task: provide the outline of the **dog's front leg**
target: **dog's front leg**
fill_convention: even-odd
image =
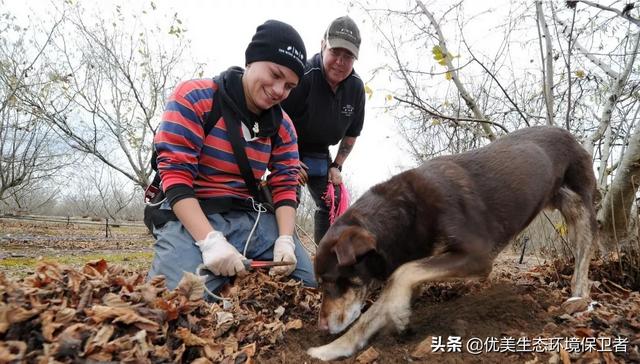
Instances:
[[[342,357],[347,357],[352,355],[364,347],[372,336],[380,330],[392,323],[400,330],[404,329],[409,320],[410,312],[411,290],[391,285],[384,290],[381,296],[359,319],[345,334],[327,345],[308,349],[307,353],[311,356],[325,361],[332,360]]]
[[[363,348],[374,334],[386,327],[393,324],[398,331],[402,331],[408,324],[411,312],[410,307],[413,286],[417,282],[407,277],[415,277],[412,273],[416,268],[425,269],[417,262],[410,262],[398,268],[394,273],[379,298],[358,320],[346,333],[329,344],[323,346],[311,348],[307,351],[310,356],[326,361],[349,356]]]
[[[343,335],[329,344],[308,349],[307,353],[311,356],[325,361],[332,360],[342,357],[347,357],[352,355],[365,346],[371,336],[386,325],[388,321],[382,311],[383,307],[379,299],[374,303],[348,331]]]
[[[358,320],[343,336],[326,345],[309,349],[307,353],[313,357],[326,361],[352,355],[365,346],[370,338],[381,329],[392,323],[399,331],[404,329],[408,323],[411,314],[410,305],[413,289],[424,282],[442,279],[477,276],[484,277],[490,273],[492,260],[485,256],[471,255],[463,253],[447,253],[439,256],[430,257],[410,262],[401,266],[393,273],[380,297]]]

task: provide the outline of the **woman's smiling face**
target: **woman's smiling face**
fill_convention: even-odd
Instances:
[[[273,62],[265,61],[257,61],[247,65],[243,78],[243,87],[245,94],[245,99],[248,109],[255,114],[259,114],[268,109],[281,102],[287,98],[291,90],[297,86],[299,79],[295,72],[286,67]]]

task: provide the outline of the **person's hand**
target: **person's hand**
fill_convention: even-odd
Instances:
[[[274,246],[274,262],[278,262],[282,261],[294,263],[290,265],[272,267],[269,274],[276,275],[284,275],[286,276],[290,274],[294,271],[296,267],[297,261],[294,251],[295,247],[293,236],[289,235],[280,235],[276,240]]]
[[[309,179],[308,172],[308,166],[300,160],[300,171],[298,176],[298,180],[300,184],[300,185],[305,186]]]
[[[237,251],[226,239],[223,234],[217,231],[212,231],[207,235],[205,239],[196,242],[195,244],[200,248],[204,265],[212,272],[216,275],[223,276],[227,276],[240,275],[245,273],[245,268],[243,262],[244,256]]]
[[[342,183],[342,179],[341,172],[338,168],[332,166],[329,170],[328,177],[328,181],[334,184],[335,185],[339,185]]]

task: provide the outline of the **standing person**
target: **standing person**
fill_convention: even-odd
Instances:
[[[329,210],[323,198],[327,189],[328,181],[339,186],[342,182],[342,167],[354,146],[363,126],[365,109],[365,99],[364,84],[353,68],[355,61],[358,57],[361,40],[359,29],[353,20],[347,16],[336,18],[329,26],[321,42],[321,51],[308,61],[300,84],[282,105],[293,121],[299,138],[299,149],[303,166],[301,173],[301,183],[306,184],[316,205],[314,220],[314,240],[319,242],[329,227]],[[340,144],[336,157],[332,160],[328,147],[339,142]]]
[[[246,68],[231,67],[213,79],[199,79],[182,82],[168,99],[161,123],[154,140],[158,167],[166,199],[160,210],[171,210],[173,218],[154,222],[154,256],[149,276],[164,275],[168,289],[176,288],[184,272],[197,272],[201,263],[208,268],[205,284],[210,291],[217,292],[231,276],[244,274],[244,259],[284,261],[294,264],[271,268],[271,273],[291,276],[302,281],[308,286],[316,286],[310,259],[294,233],[299,161],[296,132],[291,121],[279,105],[298,84],[303,74],[306,55],[304,43],[296,30],[286,23],[270,20],[259,26],[245,52]],[[266,180],[272,192],[275,213],[264,212],[256,203],[243,177],[231,145],[228,130],[239,130],[254,178],[259,181],[265,170],[271,171]],[[205,121],[217,107],[222,113],[214,117],[216,123],[207,135],[204,130]]]

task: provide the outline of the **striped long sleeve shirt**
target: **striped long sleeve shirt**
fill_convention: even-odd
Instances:
[[[186,197],[205,199],[220,197],[233,197],[245,199],[252,196],[242,176],[231,145],[227,129],[229,127],[221,115],[210,133],[205,136],[203,126],[208,114],[212,110],[213,97],[219,86],[211,79],[198,79],[186,81],[180,84],[168,99],[160,126],[154,140],[157,156],[158,168],[162,181],[163,188],[172,204]],[[268,169],[267,181],[271,190],[275,207],[285,205],[297,207],[296,189],[298,183],[299,159],[296,133],[293,124],[285,112],[274,137],[260,137],[246,142],[245,150],[254,176],[258,181]],[[171,190],[181,190],[179,196],[172,196]],[[242,127],[234,123],[232,127]]]

